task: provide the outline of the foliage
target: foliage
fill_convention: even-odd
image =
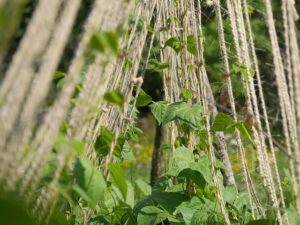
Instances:
[[[93,35],[90,42],[90,47],[100,52],[105,52],[110,51],[108,52],[115,54],[113,55],[117,55],[119,50],[119,44],[118,35],[116,32],[112,32],[102,31],[103,32],[98,32],[94,34]]]
[[[94,207],[102,200],[104,196],[104,192],[106,188],[106,184],[102,174],[96,167],[92,165],[92,162],[87,159],[83,158],[78,158],[75,163],[74,169],[73,173],[76,181],[76,185],[73,186],[73,190],[78,194],[84,199],[86,200],[88,204],[92,207]]]
[[[153,114],[160,124],[165,124],[174,121],[180,122],[189,127],[192,129],[197,130],[201,129],[202,120],[202,109],[200,105],[195,105],[189,106],[189,104],[185,102],[178,102],[170,104],[169,104],[165,102],[159,102],[152,104],[150,107]]]
[[[70,202],[79,201],[83,211],[82,213],[76,213],[76,204],[71,206],[73,213],[71,217],[75,221],[80,221],[85,211],[85,206],[92,206],[95,210],[91,219],[91,224],[185,224],[224,224],[223,217],[215,194],[216,188],[212,182],[211,165],[205,150],[207,146],[199,143],[195,149],[189,149],[184,145],[185,141],[173,151],[172,156],[169,160],[167,171],[152,188],[144,181],[140,179],[133,182],[127,179],[122,163],[112,163],[107,167],[112,178],[105,182],[101,173],[88,159],[79,157],[75,163],[73,173],[76,181],[72,189],[74,191],[73,195],[67,194]],[[199,105],[182,102],[171,103],[165,102],[153,102],[150,106],[152,112],[159,123],[179,122],[184,127],[200,137],[202,132],[203,111]],[[220,170],[225,168],[219,160],[215,166],[217,171],[219,182],[222,187],[222,194],[226,202],[226,208],[233,224],[267,224],[268,220],[251,221],[250,208],[246,193],[238,192],[233,186],[223,187]],[[129,142],[133,142],[130,135],[123,134],[127,141],[119,137],[117,145],[121,145],[121,149],[115,148],[114,153],[115,157],[119,158],[119,162],[135,159]],[[103,127],[94,148],[98,150],[99,154],[106,155],[111,146],[112,142],[112,135],[107,129]],[[218,114],[212,127],[214,131],[230,131],[237,126],[232,118],[223,114]],[[116,154],[116,151],[121,151],[121,154]]]
[[[122,92],[118,89],[113,91],[108,92],[104,95],[104,99],[110,103],[115,104],[121,107],[123,106],[124,102],[124,96]]]
[[[226,210],[233,225],[255,225],[274,224],[274,215],[268,199],[263,199],[263,204],[270,208],[266,218],[259,217],[254,220],[251,216],[250,202],[242,184],[238,179],[238,189],[233,186],[223,186],[222,173],[226,168],[219,160],[213,165],[208,156],[208,136],[211,135],[214,146],[217,139],[216,132],[223,132],[229,147],[230,159],[237,161],[233,168],[237,175],[241,170],[240,158],[232,153],[237,148],[234,140],[235,132],[239,132],[246,147],[246,161],[250,164],[250,155],[255,154],[253,144],[253,135],[245,119],[240,115],[235,121],[229,114],[219,113],[214,117],[209,133],[204,126],[205,117],[209,116],[195,100],[191,90],[184,88],[180,90],[181,101],[175,102],[162,101],[164,76],[170,71],[170,59],[160,60],[161,50],[168,48],[179,56],[184,49],[190,57],[197,57],[197,36],[186,34],[185,39],[179,36],[169,37],[163,44],[158,41],[159,34],[169,29],[172,23],[177,24],[180,19],[175,17],[167,18],[167,26],[157,31],[153,23],[148,24],[143,16],[130,15],[127,29],[132,30],[136,26],[136,35],[140,35],[145,28],[154,38],[153,48],[148,50],[146,45],[142,52],[143,62],[149,53],[150,57],[147,65],[140,64],[139,73],[144,75],[145,83],[141,88],[136,85],[132,88],[137,96],[128,100],[134,115],[133,121],[123,133],[112,132],[108,127],[101,126],[95,136],[95,143],[91,147],[91,153],[84,152],[87,142],[68,139],[68,123],[63,127],[57,137],[48,164],[44,167],[45,183],[52,179],[59,160],[56,156],[68,147],[76,159],[64,167],[61,178],[58,182],[59,196],[49,224],[65,224],[80,225],[89,216],[89,225],[111,224],[146,225],[162,224],[195,225],[209,224],[222,225],[224,221],[216,193],[216,187],[212,180],[212,167],[216,170],[218,180],[225,203]],[[242,84],[255,76],[255,70],[237,62],[229,31],[229,19],[224,20],[226,40],[229,50],[231,74],[224,74],[217,52],[220,52],[216,43],[217,25],[209,9],[204,10],[203,28],[205,57],[209,80],[216,98],[225,111],[228,107],[228,100],[224,100],[227,76],[231,78],[239,115],[245,114],[245,91]],[[151,113],[159,127],[163,126],[169,129],[171,124],[177,124],[179,136],[173,143],[168,142],[159,146],[158,150],[168,156],[166,170],[153,187],[148,184],[148,178],[143,175],[143,170],[148,176],[154,144],[144,141],[151,135],[142,133],[139,122],[145,111]],[[107,31],[102,30],[94,33],[89,41],[89,47],[85,61],[88,65],[97,52],[121,61],[124,54],[129,54],[121,44],[118,31],[113,30]],[[0,212],[1,222],[11,219],[23,224],[34,224],[20,205],[11,203],[19,201],[12,197],[8,201],[0,196]],[[253,17],[252,21],[256,45],[259,49],[270,50],[270,43],[263,32],[264,26],[260,19],[260,1],[252,1],[248,8]],[[287,205],[287,212],[291,225],[300,221],[299,215],[293,207],[296,197],[293,193],[292,180],[289,170],[282,169],[282,183]],[[268,65],[271,60],[270,52],[258,50],[261,60],[262,73],[267,77],[267,94],[268,104],[277,109],[278,103],[272,82],[272,71]],[[0,42],[10,44],[8,40],[16,30],[20,15],[15,17],[14,21],[8,22],[4,12],[0,7],[0,17],[1,31],[6,30],[0,38]],[[126,98],[120,88],[105,92],[104,99],[107,103],[118,107],[123,114]],[[62,62],[59,70],[54,73],[52,79],[55,94],[61,90],[68,75],[63,68],[67,63]],[[16,13],[24,7],[32,8],[33,1],[28,5],[29,0],[22,0],[12,14]],[[76,90],[74,97],[79,95],[86,73],[86,65],[80,75],[81,81]],[[130,71],[133,67],[133,59],[126,58],[122,69]],[[250,166],[250,173],[257,174],[257,158],[254,158],[254,165]],[[111,150],[113,162],[107,164],[107,171],[103,170],[106,165],[105,157],[110,155]],[[69,61],[71,53],[66,50],[64,60]],[[77,35],[82,31],[77,23],[74,28]],[[280,157],[283,165],[287,164],[286,157]],[[280,135],[280,130],[275,123],[274,128]],[[188,69],[199,65],[185,65]],[[75,45],[72,40],[68,45]],[[71,39],[75,37],[74,30]],[[277,115],[272,110],[271,115]],[[263,189],[260,194],[265,194]]]

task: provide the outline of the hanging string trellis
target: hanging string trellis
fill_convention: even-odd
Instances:
[[[211,116],[210,109],[214,102],[207,75],[204,54],[200,1],[173,1],[169,0],[138,2],[134,10],[137,17],[143,16],[145,23],[141,31],[137,34],[138,19],[129,34],[120,41],[128,55],[114,60],[109,53],[97,54],[94,62],[88,65],[86,77],[82,84],[82,88],[75,104],[71,106],[70,102],[76,86],[80,81],[80,73],[85,63],[85,58],[93,32],[100,30],[113,30],[125,21],[132,10],[134,1],[96,1],[85,24],[85,31],[69,68],[63,88],[45,114],[42,123],[37,121],[41,105],[48,96],[53,74],[58,66],[80,6],[81,1],[54,0],[49,2],[39,1],[27,30],[5,74],[0,91],[0,152],[0,181],[5,191],[18,191],[27,204],[33,204],[32,199],[43,177],[43,166],[48,162],[55,138],[59,132],[63,121],[67,118],[70,124],[67,133],[70,140],[74,139],[86,141],[85,154],[97,162],[96,156],[93,152],[93,145],[100,131],[100,126],[107,126],[115,135],[108,155],[101,160],[104,174],[109,178],[108,166],[113,160],[113,150],[122,131],[126,131],[131,124],[136,102],[143,82],[143,77],[138,74],[144,47],[153,48],[154,35],[145,27],[155,18],[154,32],[159,31],[160,27],[170,26],[168,30],[159,34],[159,40],[162,45],[169,38],[175,36],[180,37],[183,42],[187,42],[187,36],[192,35],[196,40],[196,54],[191,56],[185,46],[179,54],[168,48],[162,48],[160,55],[161,60],[170,62],[169,71],[164,73],[165,100],[172,103],[180,100],[180,89],[185,88],[195,91],[197,103],[202,105],[205,112],[205,125],[208,136],[208,154],[210,159],[213,182],[216,187],[216,196],[220,205],[225,224],[231,224],[228,216],[215,169],[216,158],[212,141],[210,116],[215,118],[216,108]],[[247,8],[248,4],[247,0],[226,1],[226,11],[229,18],[237,62],[246,66],[248,77],[244,82],[246,92],[247,112],[253,116],[256,124],[251,127],[254,137],[254,144],[259,162],[260,174],[276,212],[278,224],[289,224],[285,209],[286,205],[277,162],[262,84],[262,79],[256,53],[250,17]],[[299,134],[300,128],[298,124],[300,117],[299,65],[300,61],[295,22],[298,18],[293,1],[282,0],[282,10],[285,46],[283,53],[279,46],[270,0],[264,0],[266,24],[268,28],[273,56],[274,68],[281,112],[283,131],[287,152],[297,158],[289,160],[289,167],[293,182],[293,190],[296,197],[296,208],[300,210],[298,193],[300,170]],[[39,213],[39,220],[49,219],[55,205],[58,193],[57,188],[61,174],[65,167],[74,157],[69,148],[65,147],[58,155],[57,160],[58,164],[51,181],[41,190],[32,213]],[[234,95],[230,76],[231,72],[223,27],[225,11],[219,0],[205,2],[215,10],[220,48],[226,79],[226,83],[233,119],[238,122]],[[236,128],[235,136],[239,151],[253,218],[265,215],[265,209],[261,204],[249,171],[240,132]],[[119,88],[126,95],[122,110],[103,102],[105,92]],[[175,140],[179,134],[176,124],[172,123],[169,127],[170,141],[174,149]],[[227,168],[232,170],[223,141],[223,152]],[[124,65],[127,59],[131,59],[132,67],[124,70]],[[193,148],[198,137],[193,136],[188,147]],[[173,17],[181,19],[168,25],[167,19]],[[219,133],[219,147],[225,134]],[[150,54],[149,50],[144,67],[148,65]],[[226,174],[232,179],[230,183],[235,184],[233,174]],[[270,146],[271,160],[269,157],[266,142]],[[254,79],[250,71],[253,66],[255,73]],[[191,70],[187,65],[195,65]],[[36,67],[37,58],[41,59]],[[0,0],[0,8],[4,4]],[[150,36],[150,45],[147,41]],[[260,115],[262,111],[263,122]]]

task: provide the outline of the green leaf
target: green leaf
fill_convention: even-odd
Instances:
[[[196,184],[201,188],[204,188],[206,184],[211,184],[212,182],[210,168],[210,162],[207,156],[202,157],[196,161],[194,155],[192,151],[184,147],[179,147],[173,152],[173,156],[172,157],[169,161],[169,165],[168,170],[166,174],[172,176],[184,177],[189,178]]]
[[[196,184],[203,188],[206,183],[211,185],[212,181],[210,170],[210,164],[211,164],[207,156],[203,156],[195,162],[192,162],[189,167],[192,170],[200,173],[202,175],[198,177],[199,180],[193,180]],[[190,178],[197,179],[197,177],[194,176],[195,174]],[[204,183],[203,181],[202,179],[204,179]]]
[[[131,29],[135,28],[134,27],[136,23],[136,29],[137,33],[139,33],[143,30],[144,26],[145,20],[143,16],[139,16],[138,19],[135,15],[131,15],[129,19],[129,28]]]
[[[100,225],[117,224],[123,224],[134,225],[136,224],[134,216],[132,215],[132,211],[131,207],[123,202],[120,202],[120,204],[116,206],[113,207],[113,212],[111,216],[110,217],[111,219],[109,224],[108,222],[96,224],[96,225]],[[109,212],[105,212],[105,214],[109,214]],[[88,223],[89,225],[91,223]],[[91,225],[95,225],[93,224],[91,224]]]
[[[204,204],[198,197],[194,197],[188,202],[182,202],[176,209],[176,214],[179,213],[181,213],[182,216],[186,225],[190,225],[194,214],[197,211],[202,210],[202,208]]]
[[[245,141],[250,141],[248,142],[252,143],[252,132],[250,128],[248,126],[244,121],[240,122],[239,122],[235,124],[235,126],[239,131],[242,137]]]
[[[104,194],[106,187],[106,183],[102,174],[93,164],[91,161],[86,158],[82,157],[78,157],[75,163],[73,174],[74,175],[77,186],[75,186],[75,190],[83,190],[76,193],[78,193],[82,197],[86,200],[87,200],[89,204],[91,207],[95,207],[98,202],[102,200],[103,200]]]
[[[248,222],[246,225],[266,225],[275,224],[273,222],[267,219],[258,219],[260,220],[256,220]]]
[[[181,90],[181,94],[183,98],[183,100],[187,102],[187,101],[191,100],[193,96],[191,91],[189,89],[183,88]]]
[[[167,143],[165,143],[161,144],[161,146],[159,147],[159,151],[166,152],[171,152],[172,148],[172,146],[171,145]]]
[[[133,124],[127,129],[126,136],[126,140],[130,140],[133,141],[138,142],[139,140],[140,135],[143,134],[143,131],[137,127]]]
[[[146,196],[151,194],[151,190],[152,190],[151,186],[144,181],[140,179],[136,179],[138,180],[135,180],[135,183],[138,188],[143,195]]]
[[[223,113],[218,113],[217,116],[216,116],[212,127],[211,130],[215,132],[218,131],[228,132],[232,132],[236,129],[238,129],[240,133],[242,138],[246,141],[252,143],[252,134],[250,129],[244,121],[239,122],[235,122],[233,118],[230,116]]]
[[[230,116],[223,113],[218,113],[214,120],[211,130],[215,132],[218,131],[233,131],[234,129],[235,122],[233,118]]]
[[[158,72],[162,72],[163,70],[168,69],[170,65],[168,64],[170,63],[166,63],[160,62],[155,59],[150,59],[147,66],[147,70],[152,71]]]
[[[154,33],[154,31],[153,27],[149,24],[147,24],[146,27],[149,33]]]
[[[147,206],[142,209],[141,211],[147,214],[157,214],[164,213],[164,210],[157,207],[150,205],[152,206]]]
[[[170,222],[181,222],[180,220],[176,219],[177,218],[166,211],[155,206],[149,205],[151,206],[147,206],[142,209],[141,212],[138,217],[138,224],[150,224],[148,225],[154,224],[158,224],[162,223],[166,220],[168,220]]]
[[[120,165],[121,164],[109,164],[108,168],[111,174],[116,185],[121,192],[124,198],[125,199],[126,199],[127,193],[127,188],[126,177],[124,171]]]
[[[69,141],[67,137],[63,132],[59,132],[54,143],[54,147],[53,145],[54,149],[58,152],[61,152],[68,144]]]
[[[115,147],[113,151],[113,155],[118,158],[120,159],[122,156],[122,150],[126,140],[125,141],[125,137],[124,137],[123,133],[120,133],[117,140]]]
[[[67,75],[65,73],[60,71],[55,71],[57,72],[54,72],[53,76],[53,80],[56,81],[60,79],[65,77]]]
[[[291,206],[287,209],[287,213],[290,224],[297,224],[300,220],[300,216],[296,209],[293,206],[289,205]]]
[[[5,193],[7,194],[1,194],[0,201],[0,212],[1,224],[4,225],[38,225],[38,222],[37,224],[35,218],[33,218],[29,215],[28,210],[25,206],[24,208],[24,202],[14,194],[14,195]]]
[[[195,39],[193,35],[189,35],[188,37],[187,35],[187,49],[192,55],[196,55],[197,50],[196,49],[196,43]]]
[[[57,210],[55,210],[53,214],[51,216],[50,220],[50,224],[61,225],[67,225],[69,224],[67,219],[64,214],[64,213],[61,212]]]
[[[85,143],[83,141],[73,140],[71,142],[71,147],[74,152],[78,155],[81,155],[83,152],[85,148]]]
[[[60,79],[59,79],[56,84],[56,88],[59,90],[61,90],[65,83],[65,77],[64,77]]]
[[[237,198],[235,202],[234,201],[234,206],[238,209],[242,211],[246,210],[243,208],[248,205],[248,207],[250,203],[249,202],[249,193],[248,195],[247,191],[241,191],[241,193],[240,191],[236,197]],[[246,213],[248,212],[243,212],[244,215],[243,215],[246,220]]]
[[[240,74],[231,74],[230,76],[231,78],[233,93],[236,98],[238,98],[240,96],[245,94],[245,86],[242,79],[240,78]]]
[[[126,202],[125,200],[126,204],[128,204],[132,208],[134,207],[135,199],[135,194],[133,186],[131,183],[132,182],[127,181],[127,189]]]
[[[152,104],[150,106],[151,111],[153,115],[156,119],[158,121],[159,125],[162,124],[164,116],[165,116],[165,113],[168,106],[168,103],[163,101],[158,101],[160,102],[155,102]]]
[[[171,24],[176,24],[178,22],[178,18],[174,16],[170,16],[172,17],[167,18],[167,24],[169,28]]]
[[[232,67],[231,74],[236,74],[241,73],[243,75],[245,82],[248,82],[249,78],[249,74],[252,78],[253,76],[254,78],[255,72],[252,68],[249,68],[249,72],[248,74],[248,69],[246,65],[241,64],[237,63],[234,63]]]
[[[172,37],[166,41],[165,44],[164,48],[169,47],[170,47],[178,54],[183,48],[183,46],[182,42],[179,37]]]
[[[194,162],[194,156],[192,151],[184,147],[180,147],[176,149],[175,150],[172,157],[169,161],[168,172],[167,170],[167,175],[176,176],[183,170],[190,167],[191,163]]]
[[[165,114],[163,118],[163,124],[176,120],[178,120],[182,122],[189,127],[195,130],[199,130],[202,126],[202,113],[203,111],[201,106],[196,104],[195,104],[191,106],[185,102],[175,102],[177,103],[169,104],[166,110]]]
[[[95,207],[96,205],[96,204],[90,196],[86,193],[84,189],[79,186],[79,185],[76,184],[72,186],[73,191],[77,193],[80,197],[86,201],[90,206]]]
[[[130,70],[133,66],[133,62],[131,60],[127,59],[126,59],[124,63],[124,68]]]
[[[232,185],[225,187],[222,191],[222,195],[225,201],[231,204],[235,203],[234,202],[238,197],[238,193],[236,187],[233,185]]]
[[[126,140],[125,142],[122,149],[121,154],[122,158],[124,161],[131,160],[135,160],[135,155],[134,157],[133,151],[128,142]]]
[[[199,142],[198,146],[199,150],[203,150],[202,151],[206,149],[207,149],[208,145],[208,134],[207,130],[201,130],[198,135],[199,137]]]
[[[192,181],[202,189],[204,189],[207,183],[207,182],[203,176],[199,171],[191,169],[192,168],[187,168],[183,170],[178,174],[178,177],[183,177],[188,178]]]
[[[56,151],[59,152],[66,148],[70,148],[76,155],[80,155],[84,151],[85,145],[85,143],[81,141],[77,140],[72,140],[67,137],[67,135],[61,132],[59,132],[57,136],[55,141],[54,146],[53,146]]]
[[[147,214],[143,212],[141,213],[139,213],[137,217],[137,224],[149,225],[153,225],[157,224],[156,221],[156,214]]]
[[[104,31],[100,31],[93,34],[90,41],[90,47],[102,53],[108,51],[115,55],[118,55],[119,49],[119,45],[118,34],[115,32]]]
[[[146,94],[144,90],[140,89],[140,91],[137,99],[136,106],[137,107],[142,107],[146,106],[152,102],[152,100],[151,95],[150,97],[147,93]]]
[[[214,199],[214,201],[213,201],[202,196],[200,200],[196,199],[196,201],[192,202],[193,203],[189,205],[192,207],[196,210],[192,216],[191,221],[191,225],[208,224],[217,224],[219,225],[224,224],[223,218],[220,207],[219,206]]]
[[[151,195],[144,198],[143,200],[136,204],[133,210],[137,213],[146,206],[151,205],[159,205],[164,209],[171,214],[173,214],[178,206],[183,202],[189,200],[189,196],[186,195],[180,192],[166,192],[156,191],[151,194]]]
[[[122,92],[118,89],[113,91],[108,92],[104,95],[104,99],[109,102],[113,104],[115,104],[121,107],[123,106],[124,102],[124,96]]]
[[[94,145],[95,150],[102,156],[106,156],[108,153],[110,149],[114,136],[106,127],[102,126],[100,131],[100,135],[98,136]]]
[[[201,174],[207,183],[210,184],[212,183],[211,173],[210,171],[210,167],[211,163],[207,156],[203,156],[195,162],[191,164],[190,168],[201,173]]]

